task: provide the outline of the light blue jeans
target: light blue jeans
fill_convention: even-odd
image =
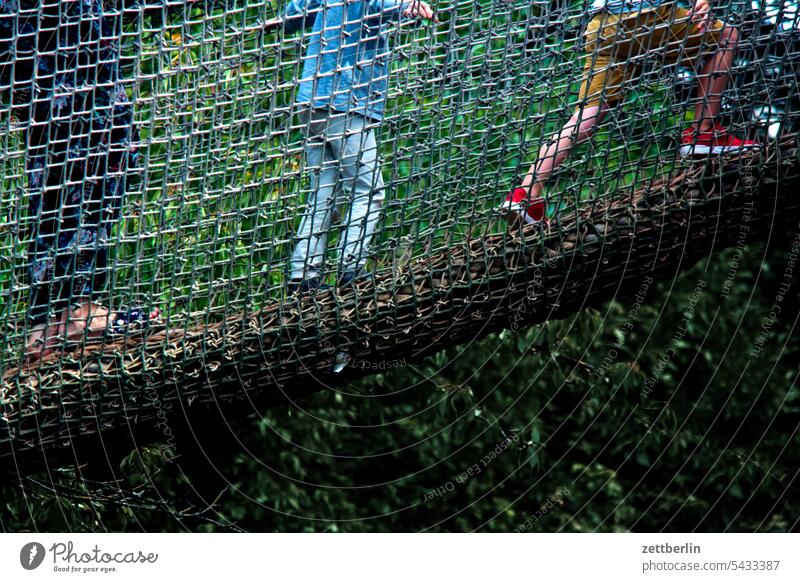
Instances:
[[[307,126],[306,169],[311,173],[311,191],[297,236],[298,240],[291,259],[291,278],[295,280],[322,276],[328,238],[335,209],[341,204],[348,204],[337,247],[338,274],[349,272],[358,273],[366,263],[369,246],[377,225],[384,198],[384,184],[381,174],[374,128],[368,128],[370,120],[359,114],[322,109],[303,109],[300,114],[302,123]]]

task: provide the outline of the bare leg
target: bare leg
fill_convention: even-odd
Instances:
[[[87,301],[82,301],[78,306],[71,310],[66,320],[66,334],[69,339],[73,341],[83,338],[89,338],[96,337],[104,332],[108,327],[109,314],[108,309]]]
[[[66,324],[65,319],[65,314],[62,313],[61,317],[57,320],[46,323],[41,323],[32,327],[27,336],[26,343],[26,356],[28,361],[32,362],[44,357],[54,352],[57,347],[63,342]]]
[[[82,302],[68,313],[64,311],[59,319],[50,323],[38,324],[31,329],[26,340],[26,353],[29,361],[34,361],[51,354],[57,349],[62,346],[65,340],[75,342],[79,341],[84,338],[95,338],[102,334],[107,328],[109,315],[108,309],[87,301]]]
[[[591,137],[596,127],[602,120],[609,106],[604,104],[576,111],[560,132],[541,148],[537,160],[530,168],[528,172],[524,177],[521,187],[529,190],[531,200],[541,196],[545,183],[556,169],[562,164],[570,153],[573,147]]]
[[[737,29],[725,26],[721,32],[720,49],[706,61],[699,76],[698,101],[695,111],[694,124],[694,129],[700,131],[709,131],[713,126],[714,120],[718,117],[721,107],[721,99],[729,81],[732,66],[739,39],[739,34]]]
[[[57,349],[69,344],[73,346],[101,337],[110,329],[111,323],[110,319],[111,315],[108,309],[86,299],[82,299],[72,308],[63,312],[59,320],[48,324],[40,324],[35,326],[30,330],[26,342],[26,349],[28,361],[34,361],[53,353]],[[116,321],[117,327],[126,326],[133,321],[144,324],[155,319],[159,315],[159,310],[153,308],[148,314],[138,308],[126,314],[120,314],[120,321]]]

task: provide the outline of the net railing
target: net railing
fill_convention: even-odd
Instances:
[[[615,2],[600,11],[588,1],[444,0],[433,3],[436,19],[425,19],[423,4],[388,0],[181,0],[0,0],[0,359],[3,442],[47,445],[135,418],[156,417],[163,403],[228,400],[330,374],[350,375],[398,352],[420,355],[517,323],[531,324],[612,296],[629,280],[660,270],[674,272],[707,250],[753,237],[798,210],[788,195],[796,186],[800,20],[796,1],[715,2],[700,32],[688,5],[668,1],[640,9]],[[516,206],[499,207],[532,166],[534,182]]]

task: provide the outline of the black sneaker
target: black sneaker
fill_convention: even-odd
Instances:
[[[340,276],[336,286],[343,287],[356,284],[361,281],[373,279],[373,274],[369,272],[346,271]]]
[[[313,277],[315,278],[303,279],[292,279],[288,282],[287,287],[289,294],[306,293],[324,290],[331,288],[327,285],[322,283],[320,277]]]

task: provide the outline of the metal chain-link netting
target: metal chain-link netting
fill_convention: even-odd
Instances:
[[[677,272],[708,249],[734,245],[797,213],[798,162],[800,18],[795,0],[712,2],[712,15],[702,20],[683,3],[665,2],[643,9],[579,0],[438,0],[428,20],[419,3],[394,0],[0,0],[0,441],[20,448],[69,443],[71,438],[196,402],[217,403],[285,391],[326,377],[348,378],[399,355],[417,357],[512,324],[533,324],[608,298],[647,273]],[[512,190],[533,176],[534,186],[515,198]]]

